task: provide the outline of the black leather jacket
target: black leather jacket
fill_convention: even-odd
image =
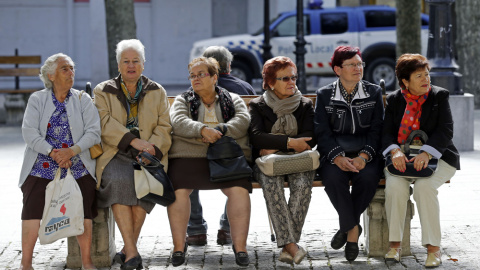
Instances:
[[[382,128],[384,113],[384,108],[381,88],[377,85],[372,84],[366,81],[361,81],[357,92],[350,106],[344,100],[337,85],[338,80],[317,90],[314,124],[318,148],[322,157],[322,161],[326,161],[333,162],[334,158],[343,153],[356,156],[360,152],[364,152],[373,158],[377,155],[380,149]],[[348,141],[359,140],[364,142],[364,146],[358,152],[352,153],[346,153],[345,149],[339,144],[340,139]]]

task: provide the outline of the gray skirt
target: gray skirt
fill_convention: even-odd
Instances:
[[[114,204],[129,205],[129,206],[138,205],[142,207],[147,213],[151,212],[155,205],[154,203],[143,200],[137,199],[135,190],[134,179],[134,170],[132,164],[135,160],[135,151],[133,150],[126,153],[121,151],[116,154],[112,160],[108,163],[103,172],[100,188],[97,192],[97,206],[100,208],[107,208]]]

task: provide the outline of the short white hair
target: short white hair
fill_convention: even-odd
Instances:
[[[145,51],[144,46],[139,39],[130,39],[128,40],[123,40],[118,43],[116,49],[116,56],[117,64],[121,63],[120,62],[121,56],[124,51],[128,49],[132,49],[136,51],[139,55],[141,59],[142,63],[145,63]]]
[[[58,64],[58,60],[61,59],[65,59],[70,62],[73,67],[75,67],[75,63],[73,61],[68,55],[61,53],[57,53],[47,58],[44,63],[40,69],[40,72],[39,77],[42,81],[43,82],[45,87],[47,88],[51,88],[53,87],[53,83],[48,77],[48,75],[54,75],[56,71]]]

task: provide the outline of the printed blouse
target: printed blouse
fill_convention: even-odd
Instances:
[[[64,148],[68,148],[74,145],[67,114],[66,105],[69,101],[69,99],[73,94],[69,91],[63,103],[58,101],[52,90],[52,99],[56,109],[52,115],[48,123],[46,136],[45,140],[55,149]],[[52,180],[54,179],[56,172],[59,167],[59,165],[49,156],[39,153],[32,169],[30,175]],[[70,168],[74,178],[77,179],[86,175],[89,173],[78,155],[76,155],[71,158],[72,165]],[[61,178],[65,177],[68,169],[62,168],[61,171]]]

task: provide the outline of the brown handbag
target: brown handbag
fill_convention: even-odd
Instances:
[[[89,147],[90,154],[92,159],[95,159],[99,157],[99,156],[103,154],[103,151],[101,143],[93,145],[90,149]],[[85,91],[82,90],[79,95],[79,99],[80,101],[83,94]]]

